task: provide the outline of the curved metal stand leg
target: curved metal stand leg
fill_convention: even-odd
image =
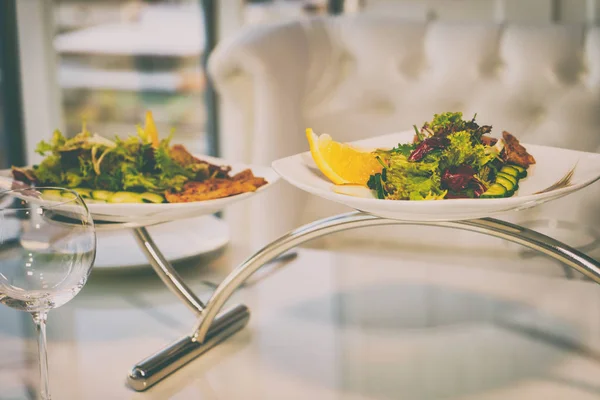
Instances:
[[[180,298],[185,305],[195,313],[200,315],[205,307],[204,303],[199,299],[183,281],[181,277],[166,259],[156,245],[145,227],[141,227],[134,230],[136,240],[149,261],[154,270],[166,286]]]
[[[511,241],[540,252],[558,260],[589,277],[597,283],[600,283],[600,263],[580,252],[550,237],[517,225],[491,218],[462,221],[443,221],[437,222],[405,221],[386,219],[359,212],[352,212],[314,222],[290,232],[261,249],[233,271],[216,289],[200,314],[200,318],[191,337],[181,339],[200,344],[211,342],[211,333],[218,320],[217,315],[225,303],[237,289],[255,272],[268,262],[290,249],[313,239],[333,233],[362,227],[388,225],[416,225],[437,226],[477,232]],[[129,383],[135,390],[144,390],[195,357],[202,353],[201,349],[193,349],[189,352],[179,351],[171,346],[154,355],[153,363],[146,366],[153,369],[135,367],[130,376]],[[156,379],[157,374],[161,377]]]

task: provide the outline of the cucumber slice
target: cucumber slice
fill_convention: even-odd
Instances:
[[[510,164],[509,166],[515,169],[519,172],[518,178],[521,179],[525,178],[527,175],[527,169],[521,166],[513,164]]]
[[[140,194],[132,192],[114,192],[107,200],[108,203],[142,203],[143,201]]]
[[[96,200],[102,200],[106,201],[107,199],[113,195],[113,192],[101,190],[95,190],[91,192],[91,194],[92,198]]]
[[[506,197],[507,193],[507,191],[505,187],[500,184],[493,184],[479,197],[482,198],[501,198]]]
[[[501,168],[500,172],[506,173],[506,174],[514,176],[516,178],[518,178],[520,173],[519,172],[517,169],[510,165],[506,165]]]
[[[518,178],[503,172],[499,172],[497,175],[497,177],[501,177],[510,181],[514,185],[515,189],[518,188]]]
[[[91,199],[92,197],[92,191],[91,189],[83,188],[73,188],[72,190],[78,193],[81,198],[86,199]]]
[[[139,195],[143,203],[162,203],[165,201],[164,197],[158,194],[148,192],[144,192]]]
[[[512,189],[506,186],[511,186],[511,183],[508,181],[504,180],[504,184],[501,183],[497,181],[496,184],[498,184],[504,187],[506,191],[506,193],[504,197],[511,197],[514,193],[514,189]]]
[[[63,192],[62,193],[62,199],[69,200],[75,200],[76,198],[76,197],[73,193],[65,191]]]
[[[509,180],[501,176],[497,176],[496,181],[495,183],[504,186],[511,196],[514,192],[516,186]]]
[[[62,193],[60,190],[57,190],[47,189],[42,191],[42,198],[48,200],[63,200]]]

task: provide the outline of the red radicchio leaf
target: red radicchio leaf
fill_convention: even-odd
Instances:
[[[449,145],[449,140],[444,137],[431,137],[422,141],[410,155],[408,159],[410,161],[419,161],[423,159],[426,155],[435,149],[440,149],[444,148]]]
[[[441,178],[442,187],[449,190],[449,191],[445,198],[462,198],[469,197],[466,192],[468,189],[472,189],[474,197],[480,197],[486,190],[486,188],[480,180],[475,177],[476,172],[473,168],[467,165],[462,165],[457,167],[451,167],[444,172]]]
[[[448,168],[443,174],[441,178],[442,187],[448,189],[452,191],[457,192],[461,191],[467,188],[468,184],[473,180],[475,174],[475,170],[471,167],[467,165],[460,165],[462,166]]]

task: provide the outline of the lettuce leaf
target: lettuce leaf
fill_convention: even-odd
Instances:
[[[156,167],[160,172],[160,177],[166,179],[179,175],[185,176],[191,179],[194,175],[192,171],[187,171],[184,167],[179,164],[171,157],[170,152],[169,140],[163,140],[157,149],[155,150],[154,155]]]
[[[123,174],[119,168],[115,168],[111,173],[104,173],[100,175],[95,175],[91,188],[95,189],[113,191],[120,191],[122,187],[122,180]]]
[[[159,186],[156,178],[148,174],[144,174],[132,169],[128,169],[127,171],[123,173],[123,180],[122,184],[124,190],[135,189],[141,189],[144,191],[148,191],[153,192],[158,190]]]
[[[444,170],[451,167],[456,167],[462,165],[468,165],[473,167],[477,170],[495,158],[495,156],[486,152],[485,146],[479,143],[474,143],[472,135],[466,131],[460,131],[447,136],[451,144],[440,153],[440,168]]]
[[[434,117],[429,126],[434,132],[439,132],[448,130],[452,128],[457,129],[464,129],[465,122],[462,118],[463,116],[462,112],[448,112],[440,114],[434,114]]]
[[[392,149],[392,152],[395,153],[400,154],[408,158],[413,151],[416,147],[414,144],[398,144],[398,146]]]
[[[63,146],[67,140],[59,130],[54,130],[52,138],[49,142],[44,141],[40,141],[36,147],[35,152],[43,156],[49,153],[57,153],[59,148]]]
[[[63,180],[65,185],[69,188],[73,188],[80,187],[82,183],[83,179],[82,178],[79,174],[79,171],[75,170],[71,170],[66,172],[63,176]]]
[[[426,159],[421,162],[412,162],[408,161],[407,157],[401,154],[396,154],[389,159],[389,167],[386,172],[386,178],[384,184],[385,198],[397,200],[423,200],[427,198],[435,197],[443,193],[441,186],[441,180],[439,172],[439,161],[435,159]]]
[[[62,169],[60,156],[56,155],[50,155],[45,158],[41,163],[34,168],[35,175],[39,182],[43,184],[47,184],[59,186],[63,184],[62,173],[63,169]]]
[[[399,143],[398,145],[390,150],[375,150],[375,154],[379,156],[381,161],[385,164],[390,162],[391,157],[398,155],[402,156],[407,159],[416,147],[416,145],[411,143],[403,144]]]
[[[163,190],[171,189],[175,191],[179,191],[183,190],[184,184],[190,179],[183,175],[176,175],[169,178],[163,178],[160,180],[160,184]]]

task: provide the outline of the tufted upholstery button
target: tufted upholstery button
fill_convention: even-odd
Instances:
[[[503,61],[499,61],[494,65],[493,70],[493,72],[495,76],[499,76],[503,74],[506,70],[506,65]]]
[[[492,61],[482,63],[479,68],[480,76],[488,78],[498,78],[505,72],[506,66],[503,61],[498,60]]]
[[[396,110],[394,104],[390,101],[382,98],[380,99],[376,99],[372,101],[366,105],[365,109],[371,112],[379,114],[393,114]]]
[[[588,67],[586,65],[582,65],[581,69],[578,71],[577,76],[577,82],[580,83],[584,83],[587,81],[590,72]]]
[[[404,59],[397,62],[397,69],[399,73],[402,77],[414,80],[418,79],[421,74],[426,73],[427,70],[431,68],[430,66],[426,64],[423,57],[412,57],[410,58]]]
[[[354,57],[350,53],[346,52],[342,52],[339,57],[339,72],[342,77],[346,77],[350,75],[356,66],[356,61]]]
[[[532,121],[536,124],[540,124],[541,122],[547,118],[547,111],[544,107],[540,106],[539,106],[532,108],[531,117]]]
[[[481,63],[479,67],[479,72],[482,77],[491,78],[495,78],[499,76],[502,72],[504,67],[503,63],[500,61],[488,60]]]
[[[563,61],[554,68],[554,72],[558,81],[565,84],[575,84],[580,82],[581,71],[585,69],[585,55],[582,49],[578,49],[580,50],[575,51],[573,57],[567,61]]]

